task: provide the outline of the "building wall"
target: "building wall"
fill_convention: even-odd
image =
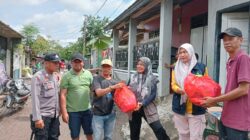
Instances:
[[[3,61],[3,62],[5,65],[6,72],[10,77],[19,78],[21,74],[21,61],[20,57],[21,58],[19,53],[16,53],[14,56],[13,49],[14,48],[18,46],[15,46],[21,42],[21,39],[19,38],[6,38],[7,41],[6,44],[1,44],[6,46],[0,46],[6,49],[6,55],[4,60]],[[13,66],[14,65],[16,66]]]
[[[220,29],[221,25],[220,24],[220,20],[217,14],[219,14],[219,11],[224,9],[227,8],[248,2],[250,1],[248,0],[209,0],[208,3],[208,42],[207,46],[209,47],[207,49],[208,53],[207,62],[208,67],[209,75],[213,76],[214,79],[218,80],[218,71],[219,69],[218,64],[219,60],[218,55],[219,51],[218,50],[218,45],[220,40],[217,39],[218,34],[220,33]]]
[[[144,25],[144,28],[147,30],[152,31],[159,30],[160,26],[160,18],[161,17],[157,18],[151,21]]]
[[[191,19],[194,15],[195,16],[208,12],[208,0],[193,0],[193,1],[183,6],[179,7],[175,7],[173,13],[173,27],[172,42],[172,46],[174,47],[178,47],[182,44],[185,43],[190,42],[191,26]],[[179,24],[181,24],[181,28],[180,26]],[[180,28],[182,29],[179,29]]]
[[[191,18],[198,15],[203,14],[208,12],[208,0],[193,0],[193,1],[183,6],[179,7],[174,7],[173,14],[172,41],[172,47],[178,47],[182,44],[185,43],[190,42],[191,28]],[[149,22],[144,26],[145,28],[146,29],[151,31],[158,30],[160,25],[160,18],[156,18],[156,19]],[[178,25],[181,24],[181,27]]]
[[[11,40],[9,37],[7,40],[7,48],[6,55],[6,59],[5,63],[6,61],[5,67],[6,65],[6,71],[9,76],[12,76],[12,65],[11,61],[12,57],[12,45]]]
[[[11,61],[12,67],[12,77],[15,79],[21,78],[22,60],[22,52],[19,52],[21,51],[16,48],[18,48],[18,44],[21,43],[21,39],[19,38],[11,38],[12,48],[13,48],[12,51],[12,63]]]

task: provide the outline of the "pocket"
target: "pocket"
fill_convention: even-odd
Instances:
[[[145,108],[144,111],[146,116],[153,116],[151,115],[157,114],[157,108],[155,104],[153,103],[151,103],[147,106],[143,108]]]
[[[43,93],[43,97],[47,97],[45,98],[51,97],[55,95],[55,90],[53,89],[49,89],[51,90],[48,90]]]
[[[200,131],[199,135],[202,136],[203,136],[204,131],[206,127],[206,120],[205,115],[201,115],[200,118],[201,122],[200,124],[200,128],[199,128],[200,130],[199,133]]]
[[[86,110],[85,114],[86,112],[86,116],[88,116],[90,118],[94,117],[93,116],[93,114],[91,110],[89,109],[90,110]]]
[[[172,108],[175,112],[176,111],[180,112],[181,110],[180,100],[180,96],[174,93],[173,95],[172,104]]]
[[[55,85],[53,81],[47,81],[49,82],[45,82],[42,84],[43,86],[42,92],[43,91],[41,95],[46,98],[54,96],[56,92],[55,89]]]
[[[35,128],[35,134],[38,135],[42,136],[46,135],[46,132],[45,127],[41,129],[39,128]]]
[[[55,83],[52,81],[47,81],[49,82],[44,82],[43,85],[45,90],[50,90],[55,88]]]
[[[178,95],[174,93],[172,101],[172,105],[178,108],[180,105],[180,96],[178,96]]]

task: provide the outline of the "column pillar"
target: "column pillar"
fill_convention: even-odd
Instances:
[[[160,22],[160,34],[159,53],[159,65],[158,69],[159,73],[159,81],[160,79],[158,94],[160,96],[164,96],[169,94],[170,89],[169,84],[170,86],[170,70],[165,68],[164,65],[164,63],[166,63],[170,64],[171,54],[172,34],[172,24],[173,4],[173,0],[161,0]]]
[[[133,20],[135,19],[130,18],[129,23],[129,31],[128,46],[128,78],[130,78],[130,73],[132,69],[133,71],[133,51],[136,44],[136,39],[137,29],[136,25],[137,26],[135,21]]]

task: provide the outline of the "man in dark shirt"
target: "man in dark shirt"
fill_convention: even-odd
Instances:
[[[93,130],[94,140],[100,140],[104,139],[107,140],[111,140],[112,138],[112,134],[115,123],[116,113],[115,113],[113,97],[114,90],[122,87],[122,84],[112,79],[111,74],[112,68],[112,64],[111,60],[107,59],[104,59],[101,63],[101,74],[94,77],[93,84],[93,94],[94,92],[92,104],[93,108],[92,109],[93,113],[93,117],[92,124]],[[104,136],[104,138],[101,137]]]

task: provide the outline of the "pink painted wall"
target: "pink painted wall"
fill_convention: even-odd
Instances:
[[[153,20],[144,25],[144,27],[146,30],[153,31],[158,30],[160,26],[160,18],[157,18]]]
[[[193,0],[193,1],[181,7],[174,8],[173,15],[173,27],[172,32],[173,30],[172,39],[172,46],[175,47],[179,47],[181,44],[190,42],[191,24],[191,19],[194,15],[195,16],[208,12],[208,0]],[[148,23],[144,26],[146,30],[153,31],[159,29],[160,23],[160,18],[158,18]],[[181,32],[178,31],[178,17],[181,17]]]
[[[173,27],[172,42],[172,46],[177,47],[184,43],[188,43],[190,42],[191,26],[191,19],[194,15],[195,16],[208,12],[208,0],[193,0],[193,1],[187,4],[182,7],[175,8],[173,12]],[[178,17],[181,17],[181,32],[178,31]]]

